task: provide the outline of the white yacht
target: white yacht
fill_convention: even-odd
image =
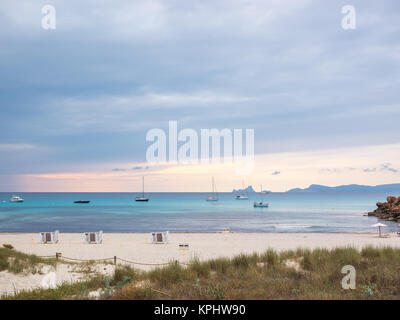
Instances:
[[[246,200],[250,199],[248,198],[248,194],[247,189],[245,192],[244,189],[245,191],[244,186],[244,181],[242,181],[242,194],[236,195],[235,199],[238,200]]]
[[[244,195],[237,195],[236,198],[236,200],[248,200],[248,196]]]
[[[145,197],[144,192],[144,175],[142,178],[142,195],[140,196],[135,197],[135,201],[140,202],[148,202],[149,200],[149,198]]]
[[[218,195],[217,190],[215,184],[214,177],[212,177],[212,195],[206,198],[206,201],[218,201]]]
[[[23,202],[24,202],[24,199],[18,196],[14,195],[10,198],[10,202],[18,203]]]

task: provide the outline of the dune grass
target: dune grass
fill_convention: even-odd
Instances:
[[[8,299],[86,299],[88,291],[102,289],[102,299],[208,299],[212,300],[235,299],[400,299],[400,249],[367,247],[361,250],[349,248],[317,249],[313,250],[301,249],[278,253],[270,249],[261,254],[239,255],[231,259],[222,258],[206,261],[192,260],[188,266],[172,263],[165,267],[146,272],[136,270],[128,266],[117,266],[113,278],[98,276],[87,281],[73,284],[65,284],[53,290],[40,289],[29,292],[22,292]],[[340,284],[345,275],[340,272],[345,265],[353,265],[356,271],[356,290],[344,290]],[[293,264],[299,267],[294,269]]]
[[[57,262],[56,259],[47,259],[41,258],[35,255],[31,255],[25,254],[21,252],[16,251],[11,248],[7,246],[7,247],[0,248],[0,271],[8,271],[17,274],[25,272],[30,272],[35,273],[37,268],[34,268],[40,264],[43,264],[55,266]]]
[[[312,250],[302,249],[278,253],[272,250],[268,250],[262,254],[240,255],[231,259],[221,258],[203,262],[194,259],[187,268],[174,264],[148,272],[141,276],[149,281],[147,286],[137,286],[134,282],[113,293],[113,298],[118,299],[245,299],[400,299],[400,249],[367,247],[360,251],[353,248],[321,249]],[[353,265],[356,271],[356,290],[343,290],[341,283],[344,276],[341,271],[344,265]],[[287,266],[286,261],[294,261],[300,268],[296,270]]]
[[[39,288],[34,290],[28,291],[24,290],[17,293],[15,295],[3,296],[1,300],[66,300],[70,300],[87,299],[90,291],[94,291],[98,289],[98,288],[102,288],[105,282],[105,278],[98,276],[89,280],[80,282],[70,283],[64,283],[54,289],[45,289]]]

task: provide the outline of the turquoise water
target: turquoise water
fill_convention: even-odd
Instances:
[[[274,193],[262,197],[271,204],[269,208],[253,208],[253,201],[261,201],[261,196],[257,194],[249,194],[249,200],[235,200],[233,193],[221,193],[219,202],[205,202],[207,193],[152,193],[146,194],[151,200],[147,203],[133,201],[136,194],[130,193],[17,193],[26,201],[22,203],[9,203],[10,193],[0,193],[0,232],[37,232],[57,229],[63,232],[81,232],[101,229],[106,232],[147,232],[168,230],[172,232],[213,232],[228,228],[237,232],[369,232],[376,231],[370,226],[379,220],[374,217],[364,217],[363,213],[374,210],[376,201],[384,201],[388,194],[378,193],[312,193],[308,194]],[[388,226],[385,231],[398,231],[398,224],[391,222],[385,222]],[[91,200],[91,204],[73,204],[74,200]]]

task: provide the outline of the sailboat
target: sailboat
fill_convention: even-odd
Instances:
[[[257,202],[255,202],[253,203],[253,207],[256,207],[254,208],[258,207],[265,208],[269,207],[269,203],[268,202],[264,202],[262,198],[261,201]],[[261,188],[260,192],[262,193],[260,194],[264,194],[266,193],[262,191],[262,186],[260,186]]]
[[[144,175],[142,178],[142,195],[140,196],[135,197],[135,201],[142,202],[148,202],[149,200],[149,198],[145,197],[144,192]]]
[[[242,181],[242,191],[243,193],[241,195],[237,195],[236,198],[236,200],[248,200],[248,193],[247,191],[244,193],[244,181]]]
[[[207,197],[206,200],[207,201],[218,201],[218,195],[217,190],[215,184],[214,177],[212,177],[212,196]]]

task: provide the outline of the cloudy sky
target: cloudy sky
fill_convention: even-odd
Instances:
[[[396,0],[373,1],[365,0],[207,0],[74,1],[2,0],[0,8],[0,191],[135,191],[140,189],[140,176],[146,175],[148,191],[200,191],[211,189],[211,175],[215,176],[219,190],[226,191],[239,187],[244,177],[245,183],[276,191],[317,183],[331,185],[354,183],[373,185],[400,182],[400,18],[400,3]],[[153,128],[167,129],[169,120],[177,120],[179,129],[224,128],[250,128],[255,130],[255,171],[243,177],[238,175],[231,165],[153,165],[146,162],[146,132]],[[56,30],[42,29],[42,6],[52,4],[56,10]],[[356,8],[356,29],[342,29],[342,7],[350,4]]]

